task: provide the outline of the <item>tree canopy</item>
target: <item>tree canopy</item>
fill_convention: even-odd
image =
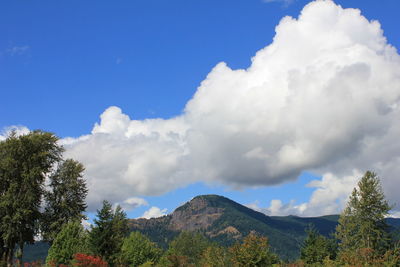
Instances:
[[[135,266],[139,266],[147,262],[152,263],[156,263],[162,254],[162,250],[160,249],[152,242],[145,236],[139,232],[132,232],[129,236],[124,239],[121,249],[120,258],[121,263],[134,267]]]
[[[359,248],[368,248],[377,252],[381,252],[387,249],[389,245],[389,241],[388,227],[385,220],[391,208],[386,199],[380,184],[380,180],[374,172],[367,171],[351,194],[347,206],[340,216],[337,228],[336,235],[339,240],[339,247],[341,251],[353,251]]]
[[[54,164],[60,160],[63,149],[58,143],[58,138],[51,133],[40,131],[34,131],[24,135],[19,136],[14,132],[4,141],[0,141],[0,221],[1,249],[2,260],[11,264],[14,250],[17,244],[20,249],[22,254],[23,248],[25,243],[32,243],[36,234],[38,233],[38,223],[41,216],[40,206],[44,190],[43,185],[46,177],[51,171]]]
[[[88,191],[86,187],[86,183],[83,177],[84,166],[76,160],[68,159],[59,163],[57,170],[49,177],[50,182],[49,184],[50,190],[45,193],[45,210],[43,215],[42,230],[42,235],[45,240],[52,242],[64,224],[76,220],[80,221],[87,217],[83,214],[87,207],[85,200]]]
[[[111,203],[107,201],[103,201],[103,205],[101,209],[97,211],[97,217],[94,221],[94,225],[91,230],[89,236],[89,242],[92,253],[102,257],[112,266],[114,266],[118,260],[118,256],[121,250],[122,242],[129,232],[126,215],[119,205],[113,211]]]
[[[203,253],[210,244],[209,240],[205,236],[200,233],[197,233],[182,231],[176,238],[170,242],[168,250],[166,253],[170,262],[185,262],[188,264],[196,265],[199,263]]]
[[[80,222],[81,221],[72,221],[63,225],[61,231],[57,235],[52,245],[49,250],[46,260],[47,265],[52,266],[58,266],[61,264],[71,266],[76,253],[82,253],[88,251],[87,242],[87,234]]]
[[[335,259],[336,255],[336,245],[334,240],[327,238],[320,234],[314,226],[310,225],[306,232],[307,232],[307,236],[302,245],[300,253],[300,259],[304,261],[307,264],[322,263],[327,258],[331,259]]]
[[[278,258],[275,254],[270,251],[270,247],[268,241],[266,237],[260,236],[254,233],[250,233],[249,235],[245,237],[241,243],[237,243],[231,248],[232,260],[234,266],[238,266],[242,267],[246,266],[250,267],[265,266],[271,266],[273,264],[278,262]]]

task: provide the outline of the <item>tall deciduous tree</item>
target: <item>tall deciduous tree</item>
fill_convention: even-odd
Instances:
[[[97,219],[94,220],[94,226],[91,231],[89,237],[90,248],[94,254],[102,257],[111,265],[109,266],[114,266],[116,262],[121,249],[122,244],[123,240],[127,235],[129,231],[126,215],[119,205],[113,212],[112,205],[107,201],[103,201],[103,205],[101,209],[97,211]]]
[[[340,252],[353,252],[359,249],[370,249],[377,253],[383,253],[388,247],[390,242],[389,238],[388,229],[385,219],[391,208],[386,200],[380,184],[380,180],[374,172],[367,171],[359,182],[357,187],[353,191],[348,202],[347,206],[340,216],[339,220],[339,224],[336,229],[336,236],[339,241],[339,246]]]
[[[59,164],[59,165],[55,172],[50,176],[49,191],[45,193],[45,210],[43,215],[42,232],[43,238],[51,243],[59,232],[64,224],[73,221],[80,221],[86,218],[83,213],[87,207],[85,200],[88,191],[86,187],[86,183],[83,177],[84,166],[76,160],[68,159]]]
[[[50,133],[37,130],[25,135],[18,136],[14,132],[4,141],[0,142],[0,229],[2,248],[2,260],[8,262],[8,266],[12,264],[13,252],[17,244],[21,251],[19,254],[22,258],[24,243],[32,243],[37,232],[38,228],[38,221],[41,215],[40,208],[44,190],[43,186],[46,176],[51,172],[53,165],[61,159],[62,147],[58,145],[58,138],[54,135]]]

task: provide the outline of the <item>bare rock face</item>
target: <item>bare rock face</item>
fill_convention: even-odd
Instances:
[[[206,198],[197,197],[187,203],[179,209],[175,210],[171,215],[171,220],[169,226],[169,230],[182,231],[191,231],[203,229],[206,229],[214,223],[223,213],[224,209],[216,207],[210,207],[208,202]]]

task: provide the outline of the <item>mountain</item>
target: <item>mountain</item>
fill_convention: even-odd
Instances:
[[[294,259],[298,257],[300,246],[306,236],[305,229],[309,224],[313,224],[319,231],[323,235],[328,236],[335,231],[339,216],[335,215],[316,217],[278,216],[268,216],[264,214],[253,210],[222,196],[214,195],[202,195],[194,198],[190,201],[179,207],[172,213],[163,217],[148,219],[129,219],[129,226],[132,231],[139,231],[148,236],[152,241],[157,243],[162,247],[166,248],[169,242],[182,231],[199,231],[203,233],[212,240],[224,245],[228,246],[234,243],[253,231],[268,237],[270,243],[273,250],[283,259]],[[38,242],[34,244],[25,246],[24,260],[31,261],[40,259],[44,260],[47,254],[48,244],[43,242]],[[400,240],[400,219],[392,218],[388,218],[387,222],[395,236]]]
[[[226,246],[230,245],[239,240],[253,231],[268,237],[270,243],[273,250],[283,259],[294,259],[298,257],[301,244],[306,236],[305,230],[309,224],[313,224],[319,231],[323,235],[328,236],[334,232],[339,216],[335,215],[316,217],[276,216],[268,216],[262,213],[258,212],[224,197],[216,195],[202,195],[194,198],[190,201],[179,207],[171,214],[159,218],[145,219],[131,219],[129,223],[131,231],[139,231],[146,235],[154,242],[165,248],[169,242],[181,231],[200,231],[212,240]],[[389,218],[388,222],[393,228],[400,229],[400,219]]]

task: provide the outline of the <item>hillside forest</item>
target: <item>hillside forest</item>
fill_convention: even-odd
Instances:
[[[37,130],[23,135],[18,135],[13,131],[0,145],[0,266],[50,266],[54,267],[71,266],[115,267],[120,266],[200,266],[204,267],[245,266],[400,266],[400,253],[398,233],[389,226],[386,219],[392,207],[385,198],[378,175],[367,170],[351,193],[346,207],[340,215],[335,230],[329,235],[321,234],[314,224],[307,225],[304,239],[302,239],[297,258],[285,258],[280,256],[285,248],[280,248],[280,253],[271,245],[270,238],[255,229],[229,243],[214,241],[202,231],[181,231],[169,239],[163,236],[158,236],[160,242],[156,242],[143,231],[132,231],[130,221],[122,208],[104,200],[90,228],[86,230],[82,224],[87,206],[85,201],[88,191],[84,175],[84,166],[78,161],[63,158],[64,149],[59,143],[59,138],[51,133]],[[49,248],[45,261],[24,262],[24,249],[28,244],[48,244]]]

